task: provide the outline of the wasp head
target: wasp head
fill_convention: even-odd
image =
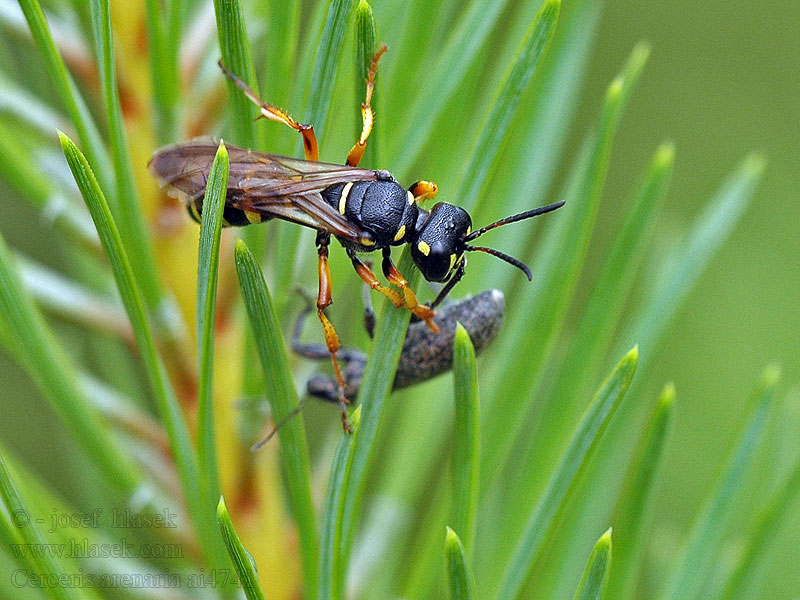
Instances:
[[[565,203],[562,201],[501,219],[476,231],[471,231],[471,219],[468,213],[463,209],[447,203],[439,203],[434,206],[430,213],[420,210],[415,233],[415,238],[412,244],[412,257],[420,270],[427,280],[438,282],[446,280],[462,262],[464,253],[468,251],[478,251],[490,254],[522,270],[530,281],[532,276],[529,268],[522,262],[498,250],[480,246],[475,246],[468,243],[493,229],[511,223],[531,218],[560,208]]]
[[[411,244],[412,257],[426,280],[436,282],[445,281],[462,259],[465,248],[465,240],[471,230],[471,218],[465,210],[451,204],[440,202],[433,206],[429,213],[420,209],[414,238]]]

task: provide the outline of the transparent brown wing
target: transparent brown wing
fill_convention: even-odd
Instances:
[[[309,161],[262,153],[227,145],[230,164],[227,197],[227,202],[234,207],[266,214],[273,217],[291,221],[342,237],[358,239],[360,230],[324,201],[319,192],[336,183],[376,180],[376,171],[327,163]],[[219,143],[211,138],[199,138],[194,140],[163,148],[157,151],[150,160],[149,169],[161,186],[166,188],[168,194],[188,204],[201,198],[204,194],[209,171]]]

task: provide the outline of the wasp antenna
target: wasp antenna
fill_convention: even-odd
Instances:
[[[490,230],[507,224],[530,218],[556,210],[565,204],[565,201],[560,201],[555,203],[534,209],[502,219],[484,227],[466,236],[465,241],[470,241],[475,239]]]
[[[528,266],[520,261],[500,251],[491,248],[466,245],[463,247],[468,251],[478,251],[487,253],[496,257],[522,270],[526,275],[530,282],[532,279],[532,274]]]
[[[288,415],[279,422],[273,426],[273,428],[264,439],[252,445],[250,449],[254,452],[259,450],[267,444],[278,432],[278,431],[300,412],[303,408],[305,404],[305,398],[299,402],[299,404],[290,411]]]

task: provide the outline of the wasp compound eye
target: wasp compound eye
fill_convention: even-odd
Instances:
[[[412,257],[427,281],[440,282],[445,280],[451,269],[451,264],[455,263],[456,255],[450,248],[441,241],[435,241],[431,245],[423,240],[419,240],[416,244],[412,246]]]

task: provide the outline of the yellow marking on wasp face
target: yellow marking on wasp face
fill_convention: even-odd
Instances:
[[[456,258],[457,258],[455,253],[451,253],[450,258],[450,265],[448,271],[451,271],[453,268],[456,262]]]
[[[411,191],[407,191],[408,200],[408,204],[411,205],[413,205],[414,204],[415,198]]]
[[[467,236],[471,234],[472,233],[472,229],[471,226],[468,226],[466,233]]]
[[[346,210],[346,204],[348,196],[353,185],[353,182],[348,182],[343,188],[340,196],[338,209],[340,214],[344,215]]]
[[[394,241],[398,241],[402,239],[406,233],[406,229],[405,225],[402,225],[399,229],[395,237],[394,236]]]
[[[262,222],[261,214],[256,212],[244,210],[245,215],[248,221],[252,224],[257,224]]]
[[[418,249],[423,255],[428,256],[430,252],[430,247],[426,242],[422,241],[421,240],[418,244]]]

